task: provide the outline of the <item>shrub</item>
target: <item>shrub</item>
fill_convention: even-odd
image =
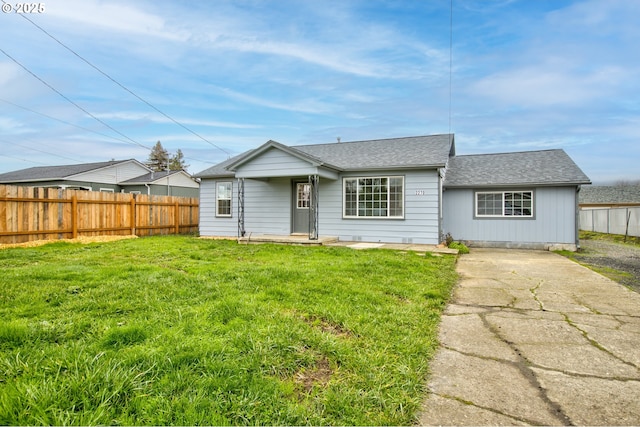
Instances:
[[[448,246],[449,248],[454,249],[458,249],[460,255],[461,254],[468,254],[469,252],[469,248],[464,244],[460,242],[452,241]]]

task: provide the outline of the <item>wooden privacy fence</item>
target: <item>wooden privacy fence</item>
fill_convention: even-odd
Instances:
[[[82,236],[129,235],[146,236],[160,234],[194,233],[198,231],[199,213],[199,199],[168,196],[153,196],[125,193],[92,192],[81,190],[63,190],[52,188],[20,187],[0,185],[0,243],[21,243],[34,240],[53,240],[71,238]]]

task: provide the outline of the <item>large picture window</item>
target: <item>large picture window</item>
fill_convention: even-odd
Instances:
[[[231,217],[232,213],[232,182],[218,182],[217,184],[216,201],[217,199],[216,210],[216,216],[221,217]]]
[[[344,178],[343,184],[344,200],[344,208],[343,217],[348,218],[403,218],[404,214],[404,177],[393,176],[391,177],[370,177]]]
[[[476,202],[475,204],[477,217],[511,217],[515,216],[522,217],[533,217],[533,191],[505,191],[503,192],[476,192]]]

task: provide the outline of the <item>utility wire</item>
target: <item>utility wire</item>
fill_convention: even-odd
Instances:
[[[126,139],[132,143],[148,150],[151,150],[151,147],[148,147],[132,139],[126,135],[111,126],[82,107],[56,89],[44,80],[38,76],[17,60],[10,55],[4,50],[0,47],[0,52],[1,52],[19,66],[34,77],[59,95],[64,99],[94,119],[113,131],[122,136]]]
[[[64,124],[70,126],[89,132],[125,143],[130,143],[123,139],[110,135],[103,133],[81,126],[54,117],[31,109],[14,103],[10,101],[0,98],[0,101],[4,102],[13,106],[24,110],[47,118]]]
[[[29,108],[25,107],[4,99],[0,98],[0,101],[24,110],[47,118],[64,124],[70,126],[89,132],[125,143],[130,143],[123,139],[110,135],[103,133],[81,126],[71,123],[66,121]],[[193,160],[198,161],[203,163],[214,164],[213,162],[208,162],[201,159],[194,158],[185,156],[184,158],[187,160]]]
[[[452,57],[453,35],[453,0],[450,0],[450,44],[449,73],[449,134],[451,134],[452,120]]]
[[[64,156],[56,153],[52,153],[47,151],[17,143],[9,141],[2,139],[0,139],[0,143],[5,143],[11,146],[16,146],[28,149],[39,152],[57,157],[73,161],[73,162],[82,163],[82,162],[76,159]]]
[[[223,152],[230,157],[231,153],[205,138],[196,132],[182,124],[147,101],[122,84],[117,81],[108,74],[76,52],[51,34],[26,16],[25,14],[21,14],[20,16],[28,21],[74,55],[117,85],[132,95],[145,104],[184,129],[197,137],[207,143]],[[5,0],[1,1],[5,4]]]
[[[47,166],[51,166],[50,165],[40,162],[32,160],[20,158],[19,157],[9,156],[5,154],[0,154],[0,157],[10,158],[11,159],[18,160],[26,162],[38,164]]]

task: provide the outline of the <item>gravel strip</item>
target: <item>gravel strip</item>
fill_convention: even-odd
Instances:
[[[575,254],[575,259],[581,263],[592,266],[603,268],[608,268],[627,273],[629,275],[615,275],[614,279],[620,283],[631,288],[637,292],[640,292],[640,247],[620,244],[612,242],[597,240],[580,240],[581,251]]]

